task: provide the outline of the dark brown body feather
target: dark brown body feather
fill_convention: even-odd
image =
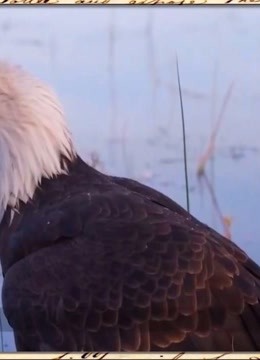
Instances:
[[[154,190],[132,180],[106,176],[94,170],[79,159],[71,166],[69,175],[50,180],[44,180],[30,203],[21,205],[20,214],[16,214],[12,226],[8,226],[10,214],[7,210],[0,229],[1,260],[4,274],[3,305],[7,319],[14,330],[17,349],[21,351],[79,351],[83,350],[104,351],[196,350],[203,351],[245,351],[260,350],[260,269],[247,255],[234,244],[194,218],[172,200]]]

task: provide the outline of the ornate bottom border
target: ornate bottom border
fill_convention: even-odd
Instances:
[[[163,353],[159,352],[144,352],[132,353],[94,352],[89,352],[75,353],[71,352],[61,353],[34,353],[30,352],[26,353],[20,352],[14,353],[0,353],[0,359],[34,359],[65,360],[88,359],[99,360],[103,359],[110,360],[122,360],[120,359],[128,360],[132,359],[137,360],[141,360],[145,359],[152,360],[162,359],[169,360],[233,360],[260,360],[260,352],[256,353],[245,353],[238,352],[234,353],[225,352],[221,353],[213,352],[209,353],[189,352],[172,353],[168,352]]]

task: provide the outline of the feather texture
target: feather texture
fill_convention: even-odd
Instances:
[[[112,351],[167,350],[209,350],[213,351],[238,350],[259,350],[260,313],[259,309],[260,289],[260,269],[237,246],[194,218],[170,199],[152,189],[131,180],[106,176],[89,167],[79,158],[69,166],[69,173],[50,180],[45,179],[30,203],[22,204],[20,214],[16,214],[11,227],[7,227],[9,212],[5,214],[1,227],[1,259],[5,276],[3,291],[4,312],[15,332],[19,351],[47,349],[55,351],[102,350]]]

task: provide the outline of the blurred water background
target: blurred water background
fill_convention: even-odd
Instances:
[[[259,217],[260,181],[260,70],[260,8],[254,7],[150,7],[71,7],[32,7],[31,6],[0,8],[0,58],[19,64],[52,85],[58,93],[64,105],[75,142],[81,156],[105,172],[134,178],[159,190],[186,206],[181,117],[176,71],[176,52],[178,55],[186,124],[191,212],[200,219],[238,243],[255,261],[260,262],[259,244],[260,224]],[[2,315],[2,329],[1,348],[5,351],[15,351],[11,330]],[[212,156],[206,164],[204,176],[198,176],[198,166],[217,125],[217,134],[212,151]]]

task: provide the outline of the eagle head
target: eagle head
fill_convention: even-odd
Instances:
[[[8,205],[14,209],[20,201],[27,202],[33,195],[42,178],[49,178],[66,172],[65,160],[73,160],[75,153],[71,139],[71,135],[66,125],[63,109],[55,93],[45,84],[19,67],[0,61],[0,219]]]

